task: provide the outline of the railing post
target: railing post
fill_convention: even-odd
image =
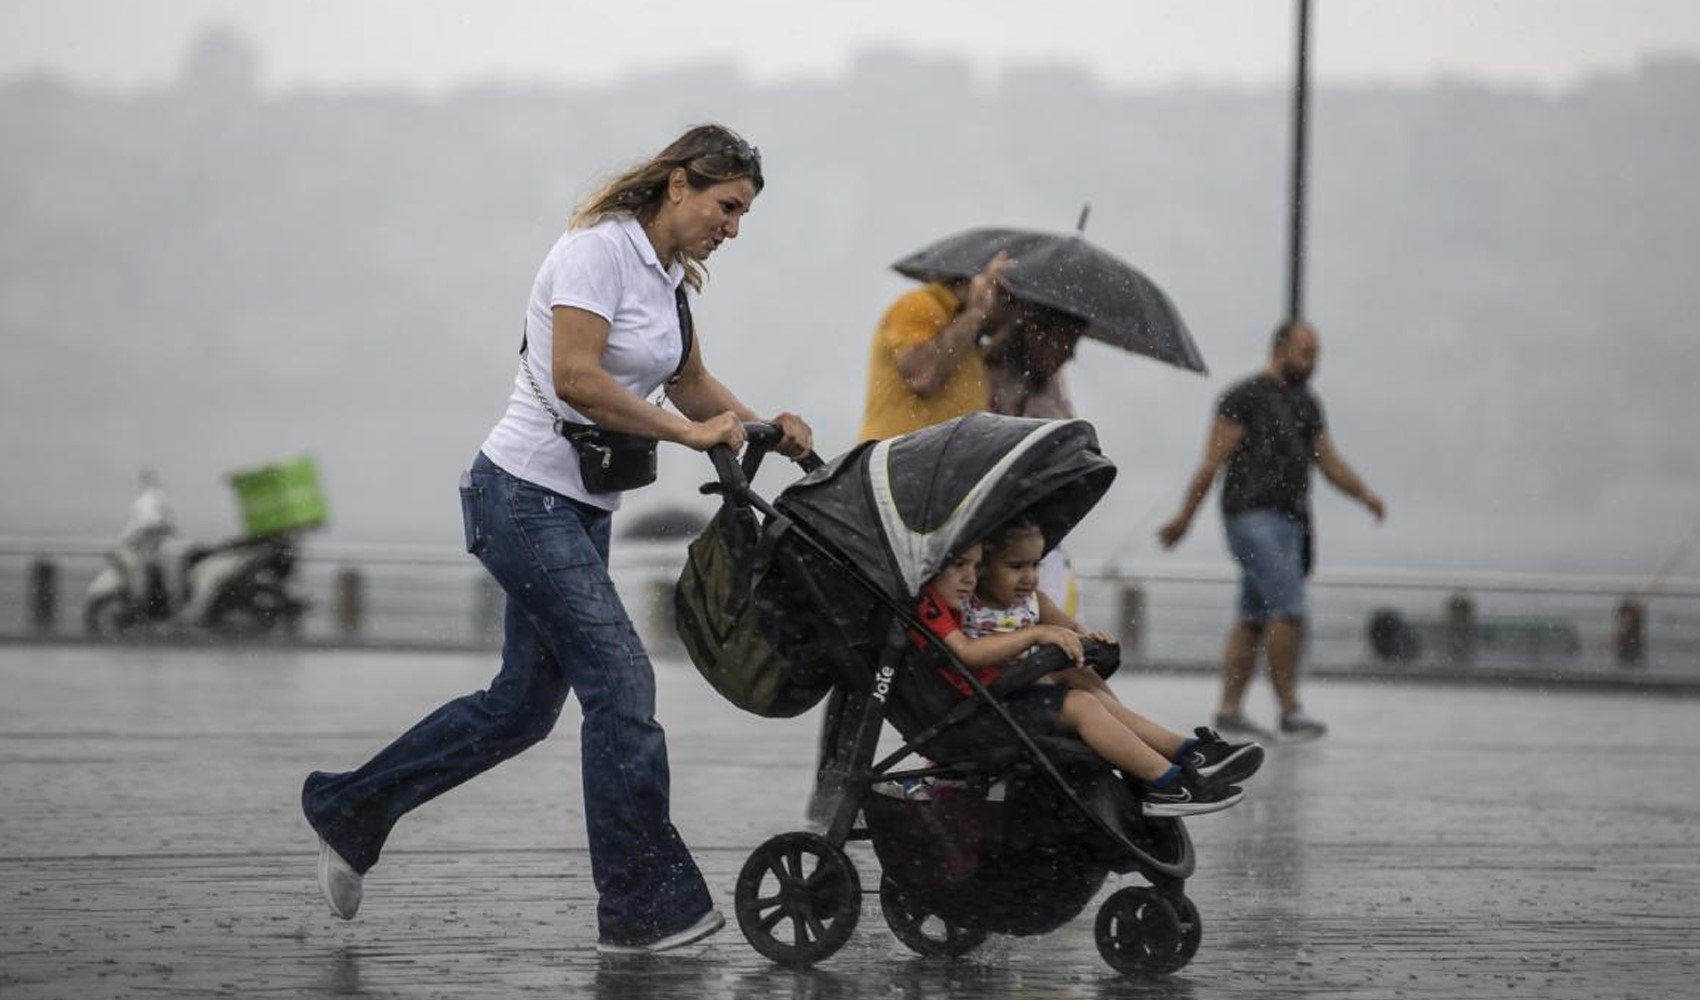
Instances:
[[[645,581],[646,597],[646,634],[643,638],[646,644],[656,649],[676,649],[680,645],[675,626],[674,604],[676,581],[664,574]]]
[[[472,639],[474,644],[479,645],[497,642],[502,634],[505,595],[493,577],[481,571],[474,579],[474,594],[472,620]]]
[[[1449,598],[1446,605],[1446,659],[1452,663],[1468,664],[1474,662],[1477,645],[1477,628],[1475,602],[1466,592],[1458,591]]]
[[[344,565],[335,576],[334,595],[335,618],[339,634],[344,638],[351,639],[358,637],[363,632],[365,607],[364,592],[364,576],[358,568]]]
[[[1147,631],[1146,616],[1146,594],[1138,582],[1128,581],[1120,586],[1118,596],[1118,611],[1119,639],[1123,654],[1136,659],[1144,656]]]
[[[30,577],[30,596],[29,601],[31,630],[37,634],[45,635],[55,632],[57,604],[57,568],[55,563],[46,557],[39,557],[31,564]]]
[[[1616,607],[1613,647],[1617,664],[1624,667],[1637,667],[1643,664],[1645,656],[1646,622],[1646,611],[1643,603],[1632,597],[1624,597]]]

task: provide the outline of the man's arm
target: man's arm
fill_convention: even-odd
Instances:
[[[925,398],[940,390],[951,378],[967,351],[977,350],[976,337],[998,306],[1001,275],[1014,264],[1005,253],[999,253],[982,272],[971,280],[963,309],[933,336],[926,340],[898,349],[895,359],[897,370],[908,388],[916,397]]]
[[[1211,427],[1203,458],[1187,484],[1180,511],[1158,530],[1158,538],[1164,548],[1172,548],[1185,535],[1198,508],[1208,494],[1220,469],[1244,440],[1246,433],[1245,425],[1218,414]]]
[[[1323,430],[1318,434],[1315,447],[1318,466],[1326,479],[1337,489],[1360,502],[1380,521],[1385,517],[1385,506],[1381,498],[1368,487],[1337,451],[1327,431]]]
[[[919,398],[926,398],[941,389],[954,374],[966,352],[977,349],[975,339],[988,314],[969,307],[961,311],[933,338],[900,350],[896,357],[896,367],[909,391]]]

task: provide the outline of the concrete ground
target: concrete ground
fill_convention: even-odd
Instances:
[[[1243,806],[1189,822],[1201,860],[1187,891],[1202,911],[1205,940],[1194,962],[1176,976],[1142,981],[1118,977],[1095,952],[1091,907],[1070,925],[1039,939],[996,939],[960,962],[917,959],[892,937],[870,896],[851,944],[812,972],[779,970],[752,952],[734,927],[674,958],[600,961],[594,953],[594,897],[584,848],[572,709],[553,739],[416,812],[396,830],[355,922],[334,920],[316,895],[313,839],[296,806],[300,780],[310,768],[349,768],[442,700],[483,685],[495,666],[492,656],[7,646],[0,650],[0,990],[5,999],[242,996],[821,998],[886,997],[1666,997],[1695,995],[1700,931],[1700,700],[1668,696],[1319,681],[1309,686],[1309,707],[1335,727],[1325,741],[1276,747]],[[766,836],[799,827],[812,765],[813,717],[772,722],[742,715],[719,700],[687,665],[658,667],[674,770],[674,816],[729,917],[732,882],[747,853]],[[1206,721],[1214,687],[1202,677],[1117,677],[1122,696],[1177,729]],[[871,851],[851,848],[865,887],[878,884]]]

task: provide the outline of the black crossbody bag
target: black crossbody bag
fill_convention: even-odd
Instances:
[[[621,432],[565,419],[548,400],[535,380],[528,363],[522,361],[522,367],[540,404],[552,417],[555,431],[564,437],[577,455],[582,482],[588,492],[598,494],[633,490],[653,483],[657,477],[657,440],[646,436]],[[683,347],[678,366],[666,382],[670,386],[677,381],[689,360],[694,340],[694,326],[683,283],[674,292]],[[523,360],[527,351],[523,332],[520,351]]]

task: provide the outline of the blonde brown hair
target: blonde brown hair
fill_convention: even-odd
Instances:
[[[630,215],[647,224],[660,208],[673,170],[682,168],[691,187],[698,190],[729,181],[748,178],[758,194],[764,186],[759,151],[727,127],[717,124],[705,124],[692,127],[656,155],[612,178],[576,208],[569,222],[571,228],[586,228],[613,216]],[[674,256],[686,269],[686,281],[700,291],[705,273],[702,264],[681,254]]]

